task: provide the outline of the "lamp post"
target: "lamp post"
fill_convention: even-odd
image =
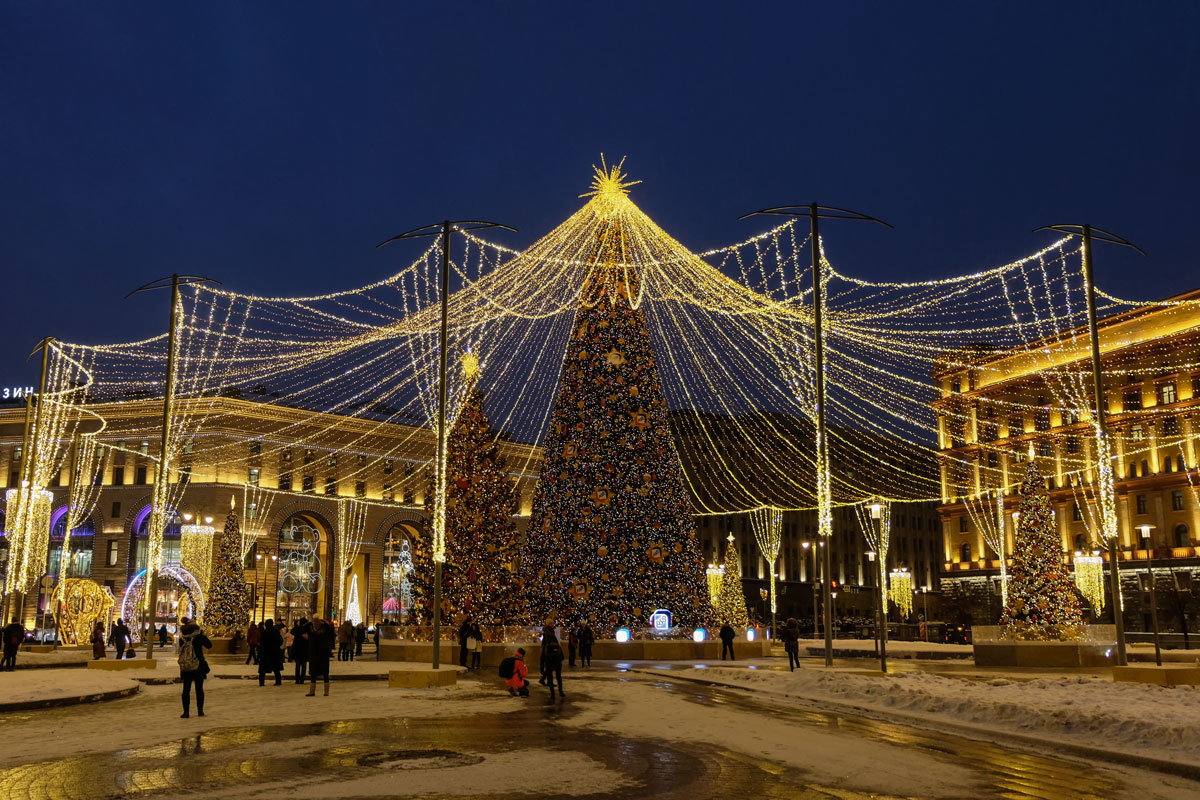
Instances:
[[[265,620],[265,607],[267,588],[267,561],[277,562],[278,558],[278,553],[272,549],[266,548],[258,548],[255,555],[256,563],[256,580],[257,578],[257,568],[260,563],[263,567],[263,574],[261,598],[261,605],[262,609],[259,621]]]
[[[439,371],[437,432],[437,450],[434,457],[436,489],[434,509],[434,540],[433,545],[434,577],[432,610],[433,614],[433,645],[432,666],[436,671],[440,664],[441,595],[442,567],[445,557],[445,518],[446,484],[447,394],[448,312],[450,276],[449,258],[451,230],[465,231],[492,228],[502,228],[516,233],[515,228],[493,222],[474,220],[445,220],[441,223],[422,226],[395,236],[376,246],[381,247],[393,241],[441,235],[440,308]]]
[[[887,657],[886,653],[887,631],[887,610],[885,602],[883,586],[883,578],[886,573],[886,552],[882,551],[883,540],[882,535],[882,503],[875,502],[870,505],[870,514],[876,527],[876,536],[881,548],[879,568],[875,577],[876,593],[877,634],[879,643],[880,669],[882,673],[887,673]],[[870,561],[874,562],[874,552],[868,554]]]
[[[767,208],[744,215],[739,220],[756,215],[777,215],[808,218],[810,222],[810,241],[813,288],[814,366],[814,394],[816,414],[815,449],[817,476],[818,534],[827,540],[832,537],[832,523],[830,507],[830,473],[826,432],[826,404],[823,325],[824,305],[824,291],[821,265],[819,225],[820,219],[839,219],[872,222],[891,228],[889,224],[873,217],[843,208],[824,206],[814,202],[806,205],[792,205]],[[825,666],[832,667],[832,632],[827,618],[825,633]],[[823,564],[826,577],[832,574],[831,546],[824,550]],[[825,607],[830,606],[830,585],[827,580],[824,585]]]
[[[1156,666],[1162,666],[1159,629],[1157,610],[1155,579],[1153,569],[1153,560],[1154,542],[1150,531],[1156,526],[1145,524],[1139,526],[1142,543],[1147,553],[1147,577],[1149,585],[1153,639],[1155,651]]]
[[[806,552],[811,550],[813,557],[813,570],[810,576],[810,583],[812,584],[813,606],[813,623],[814,627],[813,636],[814,641],[819,637],[820,627],[818,621],[818,588],[821,583],[821,577],[818,571],[818,564],[819,560],[816,549],[825,547],[825,541],[818,542],[816,547],[811,546],[815,543],[808,541],[802,541],[802,547]]]
[[[929,642],[929,629],[928,606],[928,594],[930,590],[928,586],[922,586],[914,591],[922,595],[923,607],[923,615],[924,641]]]
[[[1034,231],[1047,230],[1082,238],[1083,268],[1092,365],[1093,412],[1096,432],[1097,485],[1101,526],[1101,537],[1107,544],[1110,568],[1110,589],[1116,636],[1118,666],[1127,665],[1126,646],[1122,609],[1117,542],[1118,536],[1113,456],[1109,442],[1106,417],[1107,413],[1102,378],[1101,358],[1095,297],[1095,286],[1091,247],[1093,239],[1130,248],[1145,256],[1145,252],[1129,241],[1111,232],[1085,224],[1058,224],[1039,227]]]

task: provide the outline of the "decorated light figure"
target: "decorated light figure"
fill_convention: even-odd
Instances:
[[[889,595],[891,600],[900,609],[902,616],[906,618],[912,613],[913,605],[913,582],[912,577],[907,568],[901,568],[890,572],[890,580]]]
[[[1098,617],[1105,606],[1105,589],[1103,581],[1103,560],[1098,551],[1094,551],[1089,555],[1077,551],[1074,555],[1074,577],[1075,583],[1081,594],[1091,607],[1094,617]]]

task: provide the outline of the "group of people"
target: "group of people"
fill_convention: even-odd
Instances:
[[[330,621],[317,617],[312,620],[300,618],[289,631],[283,623],[277,626],[272,619],[248,626],[246,636],[249,651],[245,663],[256,663],[258,667],[259,684],[264,687],[268,673],[274,675],[274,685],[281,685],[285,657],[294,664],[294,681],[301,686],[308,678],[310,685],[307,696],[315,696],[317,678],[322,678],[325,697],[329,694],[330,663],[334,646],[341,638]],[[353,628],[352,623],[346,622],[342,625]]]
[[[468,618],[463,620],[457,631],[457,636],[460,647],[460,654],[459,665],[473,671],[480,669],[483,645],[483,632],[478,624]],[[471,662],[468,666],[468,657]]]
[[[586,667],[590,666],[595,635],[587,621],[567,629],[568,650],[565,654],[554,627],[549,625],[543,627],[540,642],[539,683],[549,689],[551,700],[565,696],[562,673],[564,659],[572,667],[576,666],[577,655],[581,666]],[[513,696],[529,697],[528,667],[525,662],[526,652],[523,647],[518,649],[501,663],[500,676],[505,678],[509,694]]]
[[[133,658],[131,631],[122,618],[118,620],[112,626],[106,635],[103,622],[99,621],[96,622],[91,635],[92,654],[94,660],[104,659],[106,655],[106,644],[113,647],[115,651],[115,658],[120,660],[126,657]]]

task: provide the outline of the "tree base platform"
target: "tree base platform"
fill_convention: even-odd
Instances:
[[[1181,665],[1139,665],[1133,666],[1113,666],[1113,682],[1131,682],[1144,683],[1168,687],[1184,685],[1200,685],[1200,667]]]
[[[156,669],[157,663],[157,659],[136,658],[119,660],[118,659],[107,659],[91,660],[86,663],[87,669],[95,669],[113,671],[136,669]]]

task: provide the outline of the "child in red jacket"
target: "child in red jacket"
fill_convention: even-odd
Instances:
[[[526,680],[528,672],[524,659],[526,651],[522,648],[518,648],[514,655],[513,675],[505,680],[511,696],[516,696],[529,697],[529,682]]]

